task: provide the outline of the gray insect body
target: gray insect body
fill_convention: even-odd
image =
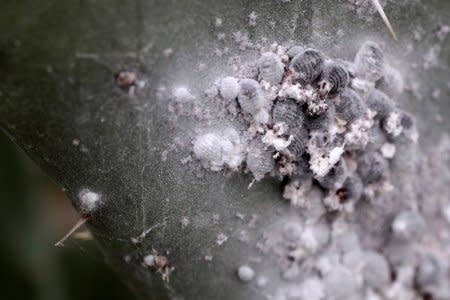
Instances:
[[[308,132],[302,125],[291,130],[290,133],[293,137],[293,138],[289,146],[288,145],[288,149],[294,156],[295,160],[299,160],[299,159],[306,151],[306,149],[308,141]]]
[[[438,281],[440,274],[440,265],[437,259],[432,254],[424,255],[416,269],[415,280],[416,284],[421,288],[425,288],[426,286],[434,283]]]
[[[385,94],[382,92],[378,90],[373,90],[367,97],[366,102],[367,106],[373,111],[377,113],[377,118],[379,119],[383,119],[387,117],[394,109],[394,104],[392,100]]]
[[[328,130],[329,127],[335,115],[335,108],[333,104],[329,101],[326,111],[324,113],[317,115],[311,115],[307,113],[305,117],[305,126],[310,130]]]
[[[265,99],[260,86],[258,82],[252,79],[243,79],[240,83],[240,89],[238,95],[238,100],[242,110],[250,114],[254,115],[259,108],[266,108],[267,106]]]
[[[273,168],[275,164],[272,151],[265,146],[260,140],[253,140],[250,144],[248,151],[247,160],[247,166],[254,176],[257,181],[261,180],[265,174],[269,173]]]
[[[336,113],[336,117],[348,123],[351,123],[362,116],[365,108],[363,103],[361,99],[357,93],[353,89],[347,88],[342,91],[340,98],[335,105]]]
[[[390,282],[390,269],[387,261],[385,257],[376,252],[372,251],[369,251],[364,254],[364,262],[363,275],[366,282],[370,287],[375,288],[380,288]]]
[[[366,41],[361,47],[357,53],[355,59],[355,63],[357,76],[373,82],[377,81],[383,76],[384,66],[384,55],[382,50],[379,45],[371,41]]]
[[[323,280],[326,288],[327,294],[333,296],[333,299],[340,300],[346,300],[352,297],[358,290],[360,286],[354,272],[343,266],[335,266],[330,272],[325,275]]]
[[[420,237],[424,231],[425,227],[425,221],[420,213],[412,211],[405,211],[397,215],[392,224],[392,229],[395,237],[401,240],[405,241],[409,241],[420,238]]]
[[[283,76],[284,72],[284,65],[279,57],[275,54],[271,52],[267,52],[262,54],[258,61],[258,65],[259,79],[266,81],[272,84],[276,84],[280,82]]]
[[[341,93],[347,86],[349,82],[349,75],[346,69],[341,65],[333,62],[324,64],[323,71],[320,77],[319,86],[319,93],[324,96],[327,95],[333,97]]]
[[[376,83],[376,87],[391,97],[395,97],[402,93],[404,89],[404,82],[402,77],[399,71],[388,65],[385,65],[383,75]]]
[[[292,60],[290,66],[298,75],[300,80],[303,84],[307,84],[312,82],[317,79],[320,75],[322,71],[324,63],[324,59],[321,53],[314,49],[307,49],[302,52],[296,55]]]
[[[225,77],[220,80],[219,87],[219,91],[222,98],[229,101],[234,99],[238,96],[240,88],[239,84],[237,79],[233,77]]]
[[[272,117],[273,123],[278,123],[283,122],[290,128],[295,127],[299,125],[303,122],[304,116],[300,106],[296,102],[295,100],[289,99],[280,100],[275,103],[273,107],[272,113]]]
[[[291,60],[296,56],[301,53],[305,50],[304,47],[295,45],[297,46],[293,46],[290,48],[289,49],[286,54],[287,54],[290,60]]]
[[[382,129],[378,126],[374,126],[369,129],[368,134],[369,139],[368,143],[366,147],[366,151],[375,151],[380,149],[387,140],[386,135]]]
[[[382,177],[385,173],[388,168],[388,163],[386,159],[382,155],[377,152],[369,152],[362,155],[358,160],[358,167],[357,171],[364,183],[372,183],[376,181]]]

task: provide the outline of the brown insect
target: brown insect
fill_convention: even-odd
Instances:
[[[136,85],[137,77],[135,73],[130,71],[121,71],[114,75],[116,85],[123,89],[127,89],[135,85]]]

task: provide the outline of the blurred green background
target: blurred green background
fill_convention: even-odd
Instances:
[[[38,169],[32,161],[0,130],[0,210],[2,214],[0,221],[0,288],[3,299],[43,299],[48,300],[131,299],[135,299],[125,285],[105,263],[94,241],[77,239],[73,237],[68,240],[63,248],[52,246],[78,221],[78,215],[60,188]]]

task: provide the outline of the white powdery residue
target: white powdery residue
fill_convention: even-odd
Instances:
[[[212,261],[213,260],[213,256],[209,255],[205,255],[204,258],[205,261]]]
[[[216,17],[215,20],[215,27],[222,27],[223,25],[223,19],[218,17]]]
[[[183,228],[187,227],[190,223],[190,221],[188,217],[184,216],[183,216],[180,221],[182,228]]]
[[[228,236],[223,233],[219,233],[216,238],[216,244],[219,246],[223,245],[228,239]]]
[[[335,191],[330,191],[328,195],[324,198],[323,202],[326,207],[330,210],[335,211],[339,211],[343,212],[352,213],[354,210],[354,204],[352,201],[348,201],[342,202],[337,195]]]
[[[258,16],[257,15],[255,11],[253,11],[249,14],[248,18],[248,22],[249,26],[253,27],[256,26],[256,21]]]
[[[172,95],[175,101],[179,103],[185,103],[193,101],[195,98],[190,92],[187,88],[183,87],[178,87],[173,89]]]
[[[88,211],[92,211],[97,207],[99,203],[101,198],[100,194],[93,192],[88,189],[85,189],[81,190],[78,196],[80,201],[80,204],[81,208]]]
[[[345,141],[348,148],[355,149],[361,149],[366,147],[370,139],[369,136],[369,130],[374,124],[373,119],[369,116],[370,117],[358,119],[350,125],[348,130],[345,135]]]
[[[242,33],[241,31],[237,31],[232,34],[233,36],[233,40],[237,43],[240,50],[245,50],[252,47],[253,45],[253,44],[250,40],[248,33]]]
[[[316,277],[312,277],[307,279],[300,284],[299,291],[300,299],[304,300],[308,299],[309,300],[321,300],[325,299],[326,295],[325,288],[321,280],[320,279]]]
[[[166,58],[171,56],[173,53],[173,49],[171,48],[166,48],[163,52],[163,54]]]
[[[303,90],[300,84],[283,83],[279,92],[278,91],[278,96],[282,98],[290,98],[295,100],[300,103],[304,103],[307,98],[307,91]]]
[[[350,84],[351,88],[355,90],[357,92],[362,96],[367,95],[370,91],[374,89],[375,85],[374,83],[363,79],[357,78],[355,78],[351,80]]]
[[[384,157],[388,159],[392,159],[395,155],[396,151],[396,148],[394,144],[389,143],[385,143],[381,148],[381,153]]]
[[[250,266],[246,265],[243,265],[239,267],[237,273],[240,280],[244,282],[248,282],[252,280],[254,278],[255,274],[255,272]]]
[[[283,198],[290,200],[290,201],[293,206],[305,208],[309,207],[309,199],[308,195],[312,188],[312,180],[305,181],[297,180],[293,180],[288,184],[284,187]]]
[[[148,255],[144,257],[143,262],[145,266],[151,267],[155,265],[155,256],[153,255]]]
[[[386,120],[384,124],[384,128],[386,131],[388,133],[395,137],[399,136],[402,133],[403,129],[401,122],[402,117],[400,113],[396,111],[395,111],[391,113],[390,113]]]
[[[441,25],[439,29],[436,34],[439,40],[442,41],[444,40],[450,31],[450,26],[446,25]]]
[[[450,225],[450,204],[442,208],[442,214],[447,223]]]
[[[284,123],[278,123],[273,127],[275,128],[267,130],[265,134],[262,138],[262,142],[267,145],[269,146],[273,146],[277,151],[281,151],[286,149],[289,146],[293,139],[293,136],[291,135],[290,134],[288,138],[284,137],[285,132],[287,127]]]
[[[245,148],[241,143],[239,135],[233,128],[228,128],[220,133],[208,133],[198,136],[194,141],[194,146],[193,148],[194,154],[200,161],[204,167],[209,168],[214,171],[218,171],[222,170],[224,166],[234,169],[239,167],[244,158],[244,153],[243,149]]]
[[[435,45],[431,47],[430,47],[428,51],[424,56],[423,58],[424,60],[423,66],[425,70],[427,70],[433,67],[435,67],[439,65],[439,56],[441,52],[441,48],[440,45]]]
[[[310,144],[308,145],[310,156],[311,154],[310,163],[310,168],[313,172],[315,176],[320,178],[326,176],[334,165],[338,162],[342,155],[344,151],[344,146],[336,147],[330,150],[326,149],[316,148]]]

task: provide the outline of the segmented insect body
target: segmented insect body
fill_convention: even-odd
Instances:
[[[295,100],[291,99],[286,99],[284,100],[279,100],[274,104],[272,112],[272,117],[273,123],[278,123],[283,122],[290,128],[295,127],[303,123],[304,115],[301,108]]]
[[[233,77],[225,77],[220,80],[219,85],[219,92],[222,98],[229,101],[235,99],[238,95],[240,88],[239,84],[237,79]]]
[[[286,53],[288,56],[291,61],[295,56],[296,56],[305,50],[304,47],[295,45],[297,46],[292,46]]]
[[[351,123],[362,116],[364,112],[364,105],[361,99],[357,93],[353,90],[349,88],[345,88],[340,97],[340,98],[335,105],[336,117],[350,124]]]
[[[373,82],[377,81],[383,76],[384,66],[384,55],[382,50],[378,44],[371,41],[366,41],[361,47],[357,53],[355,59],[355,64],[356,68],[357,76]]]
[[[386,135],[383,131],[379,126],[374,126],[370,128],[368,132],[368,136],[369,140],[367,145],[366,148],[367,151],[375,151],[381,148],[383,145],[387,140]]]
[[[284,72],[284,65],[279,57],[275,54],[271,52],[267,52],[262,54],[258,61],[258,65],[259,79],[266,81],[272,84],[276,84],[280,82],[283,76]]]
[[[308,141],[308,132],[303,126],[299,126],[295,128],[293,128],[290,132],[290,133],[293,137],[293,138],[289,146],[288,145],[288,150],[293,154],[296,160],[301,159],[300,157],[306,152],[306,149]]]
[[[323,71],[320,77],[319,86],[319,93],[322,95],[328,95],[333,97],[341,93],[347,86],[349,82],[349,76],[347,70],[341,65],[332,61],[331,63],[326,63],[323,68]]]
[[[317,179],[321,186],[328,189],[334,189],[338,188],[342,186],[346,180],[348,176],[348,170],[347,165],[344,159],[341,158],[330,170],[328,174],[326,176],[318,178]]]
[[[274,167],[275,163],[273,156],[273,152],[269,149],[258,139],[251,141],[249,146],[247,158],[247,166],[254,176],[257,181],[261,180],[265,174],[269,173]]]
[[[426,224],[424,219],[422,215],[418,212],[412,211],[404,211],[396,216],[392,224],[392,230],[395,237],[401,240],[405,241],[409,241],[419,239],[424,232]]]
[[[369,287],[376,288],[380,288],[390,282],[390,268],[388,263],[385,257],[377,252],[373,251],[367,251],[364,255],[363,261],[364,259],[363,276],[365,280]]]
[[[337,59],[334,61],[346,69],[350,78],[355,78],[356,76],[356,67],[354,63],[346,60],[341,59]]]
[[[383,119],[387,117],[394,109],[394,104],[393,102],[387,95],[380,91],[375,89],[367,96],[366,101],[365,101],[368,107],[368,108],[377,113],[376,117],[379,119]]]
[[[256,113],[259,108],[265,108],[267,105],[263,94],[260,86],[258,82],[252,79],[243,79],[240,83],[240,89],[238,95],[238,100],[242,110],[253,115]]]
[[[333,295],[333,299],[337,300],[341,300],[352,299],[360,288],[359,278],[355,275],[354,271],[351,270],[343,266],[338,265],[330,270],[330,272],[326,273],[323,280],[328,295]]]
[[[382,155],[377,152],[369,152],[362,154],[358,160],[358,164],[357,171],[359,175],[364,183],[372,183],[380,179],[385,173],[388,168],[388,163],[386,159]]]
[[[296,158],[294,163],[296,167],[294,173],[296,177],[302,180],[304,180],[312,178],[313,174],[310,168],[310,156],[306,153],[301,156]]]
[[[319,115],[311,115],[307,113],[305,115],[305,119],[304,123],[307,129],[310,130],[326,130],[329,128],[332,121],[335,115],[335,109],[334,105],[330,102],[328,104],[327,110],[323,113]]]
[[[386,94],[391,97],[395,97],[402,93],[404,89],[404,82],[402,77],[399,71],[388,65],[385,65],[383,75],[376,83],[376,87],[382,91]]]
[[[195,156],[201,161],[204,166],[216,171],[222,168],[223,161],[221,152],[221,139],[218,135],[211,133],[198,136],[194,142],[194,146],[193,148]]]
[[[314,49],[307,49],[302,52],[296,55],[292,60],[290,66],[298,75],[300,80],[303,84],[307,84],[312,82],[317,79],[320,75],[322,71],[324,60],[323,55],[318,51]]]
[[[424,288],[428,285],[435,283],[438,281],[441,274],[441,268],[439,262],[434,255],[430,254],[425,254],[422,258],[416,270],[415,278],[415,282],[420,288]]]

